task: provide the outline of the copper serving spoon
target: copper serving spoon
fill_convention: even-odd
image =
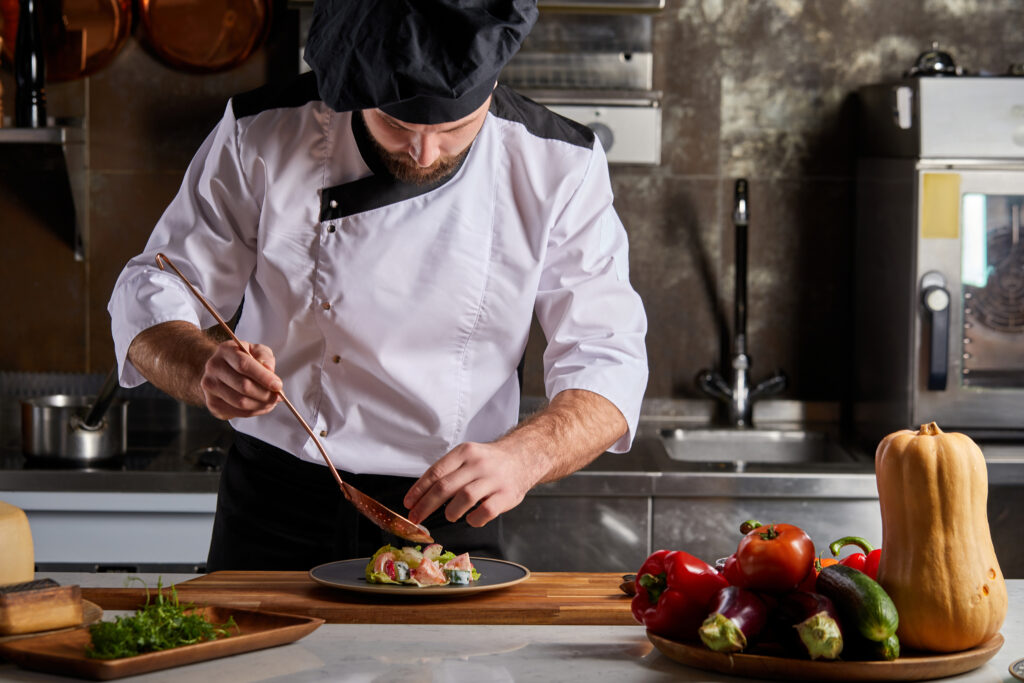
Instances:
[[[425,527],[415,523],[391,510],[373,498],[359,491],[341,479],[321,443],[307,423],[282,391],[278,392],[283,402],[299,422],[312,439],[345,497],[358,511],[382,529],[402,538],[419,543],[432,543],[433,539]],[[156,256],[157,265],[164,271],[164,262],[180,277],[196,297],[218,322],[220,326],[231,338],[243,352],[252,355],[208,302],[165,254],[159,252]]]

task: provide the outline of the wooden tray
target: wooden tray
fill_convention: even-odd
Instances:
[[[657,649],[671,659],[692,667],[742,677],[774,679],[792,681],[801,680],[826,681],[915,681],[936,679],[964,673],[979,667],[993,657],[1003,645],[1003,636],[999,634],[977,648],[961,652],[943,655],[908,653],[891,662],[877,661],[816,661],[751,654],[727,654],[715,652],[702,645],[681,643],[658,636],[648,631],[647,636]]]
[[[16,634],[4,636],[0,637],[0,643],[34,637],[47,634],[67,631],[89,625],[98,621],[102,618],[103,612],[102,608],[98,605],[87,600],[82,600],[83,619],[81,624],[77,626],[71,626],[66,628],[50,630],[32,633]]]
[[[323,619],[276,613],[245,610],[215,606],[210,606],[198,609],[213,623],[222,623],[233,616],[240,632],[225,638],[114,660],[91,659],[84,652],[90,641],[89,628],[80,628],[0,644],[0,655],[21,667],[57,674],[101,680],[107,680],[154,671],[289,643],[304,637],[324,623]]]

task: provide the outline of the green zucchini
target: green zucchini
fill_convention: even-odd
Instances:
[[[900,654],[900,645],[898,637],[895,633],[883,641],[871,641],[857,634],[852,634],[852,638],[844,639],[843,659],[854,660],[878,660],[891,661],[897,659]]]
[[[898,625],[898,613],[892,600],[879,584],[861,571],[836,563],[822,569],[816,581],[816,591],[830,598],[836,606],[843,626],[856,629],[861,635],[871,641],[882,643],[896,632]]]

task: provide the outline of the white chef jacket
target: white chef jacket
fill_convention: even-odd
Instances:
[[[609,399],[624,415],[630,429],[611,449],[629,450],[647,381],[645,309],[628,280],[627,235],[614,209],[605,154],[588,128],[565,120],[505,87],[496,90],[486,119],[461,168],[438,187],[426,188],[400,183],[383,171],[367,144],[359,113],[333,111],[320,100],[310,73],[280,92],[266,88],[234,98],[188,168],[180,190],[155,227],[144,252],[125,265],[108,303],[122,386],[131,387],[146,381],[125,357],[135,335],[158,323],[180,319],[206,328],[216,323],[173,271],[160,271],[153,257],[164,251],[225,319],[244,301],[235,332],[239,338],[272,348],[285,393],[321,439],[335,466],[349,472],[416,476],[460,442],[492,442],[517,423],[520,392],[516,369],[524,353],[533,313],[545,332],[544,379],[549,398],[566,389],[585,389]],[[280,405],[268,415],[231,420],[234,428],[312,462],[323,463],[319,451],[291,413]]]

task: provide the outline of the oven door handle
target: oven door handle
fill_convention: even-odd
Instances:
[[[939,273],[929,272],[922,279],[922,300],[929,319],[930,333],[927,389],[934,391],[942,391],[946,390],[948,371],[948,342],[950,327],[950,296],[945,284],[945,280]]]

